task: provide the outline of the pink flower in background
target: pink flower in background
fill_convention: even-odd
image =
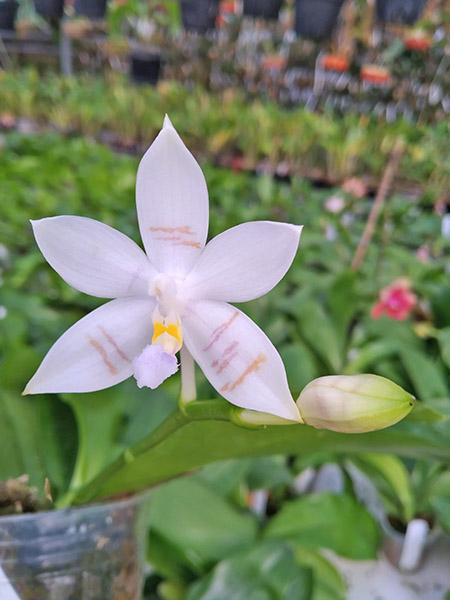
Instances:
[[[410,313],[417,303],[417,296],[411,290],[411,282],[406,278],[401,278],[396,280],[389,286],[384,288],[380,291],[379,300],[373,307],[371,311],[371,317],[376,320],[385,314],[391,319],[396,320],[406,320]]]

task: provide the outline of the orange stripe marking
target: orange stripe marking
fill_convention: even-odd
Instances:
[[[102,345],[96,340],[92,338],[89,338],[89,341],[92,346],[98,351],[102,358],[105,364],[108,368],[110,372],[110,373],[114,375],[118,373],[117,369],[116,368],[109,360],[106,352]]]

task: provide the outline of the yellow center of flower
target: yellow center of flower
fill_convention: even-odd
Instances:
[[[180,350],[183,342],[183,336],[182,329],[179,317],[179,302],[177,298],[177,285],[173,278],[165,274],[160,273],[153,278],[149,283],[149,294],[155,297],[157,303],[152,318],[154,329],[152,340],[152,344],[160,345],[166,353],[173,355]]]
[[[163,319],[161,320],[154,320],[153,324],[154,326],[154,331],[152,340],[152,344],[161,345],[167,353],[174,354],[180,350],[183,340],[182,328],[179,320],[177,319],[175,323],[170,319]]]

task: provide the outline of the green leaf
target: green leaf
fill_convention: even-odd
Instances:
[[[346,600],[346,584],[339,572],[332,564],[317,551],[299,547],[295,549],[295,556],[300,565],[308,567],[313,571],[314,581],[312,600]]]
[[[437,423],[441,421],[445,421],[450,419],[449,414],[446,414],[429,405],[422,402],[416,402],[413,409],[406,418],[407,421],[422,423]]]
[[[198,472],[197,478],[205,481],[223,496],[229,496],[238,491],[247,476],[252,464],[252,459],[245,458],[243,459],[236,459],[219,461],[211,465],[207,465]]]
[[[336,332],[329,316],[317,301],[308,300],[301,303],[296,310],[296,316],[300,333],[304,339],[315,351],[333,373],[337,373],[342,367],[343,357],[336,338]]]
[[[424,400],[443,397],[448,397],[449,393],[448,387],[444,376],[442,370],[438,364],[430,359],[423,353],[413,349],[402,347],[399,355],[405,369],[414,385],[418,398]]]
[[[450,326],[440,330],[438,333],[437,337],[441,353],[442,360],[449,369],[450,367]]]
[[[76,421],[72,410],[56,396],[43,396],[39,397],[40,404],[39,427],[43,454],[45,458],[47,473],[50,482],[52,498],[56,499],[68,489],[76,462],[78,443],[78,434]],[[46,435],[41,435],[44,430]]]
[[[400,508],[401,516],[406,523],[414,517],[415,511],[415,505],[414,494],[411,483],[409,473],[405,465],[400,459],[393,455],[371,454],[362,454],[354,458],[353,462],[371,478],[375,485],[379,484],[379,490],[381,494],[386,494],[391,502],[396,506]]]
[[[349,496],[337,495],[329,493],[321,493],[304,497],[285,504],[281,510],[272,520],[267,527],[265,535],[270,538],[281,538],[291,540],[296,546],[304,548],[328,548],[345,557],[359,559],[375,558],[379,540],[378,528],[373,519],[365,509]]]
[[[25,474],[29,475],[30,485],[37,487],[42,494],[47,473],[46,463],[43,450],[42,435],[40,428],[40,404],[39,399],[20,396],[13,392],[2,390],[0,394],[0,435],[2,450],[2,459],[0,463],[0,479],[6,479],[10,477],[17,477]]]
[[[414,457],[449,459],[448,432],[444,421],[434,424],[402,423],[382,431],[356,435],[341,434],[300,425],[284,426],[270,426],[250,430],[225,421],[212,420],[214,415],[230,409],[225,401],[198,401],[194,406],[207,409],[211,414],[209,419],[189,422],[177,411],[144,440],[129,448],[98,477],[77,491],[73,500],[78,503],[102,496],[146,487],[215,461],[234,458],[275,454],[285,454],[311,456],[316,453],[351,454],[359,452],[379,452]]]
[[[358,350],[357,356],[350,362],[346,366],[343,373],[347,375],[358,374],[368,372],[373,365],[380,361],[380,359],[389,358],[398,351],[398,343],[394,340],[384,340],[380,341],[376,341],[366,345],[362,348]]]
[[[346,348],[346,342],[351,321],[355,314],[357,309],[357,302],[358,298],[355,292],[355,285],[357,278],[356,273],[351,270],[343,270],[336,278],[330,287],[328,291],[327,303],[333,319],[334,326],[340,342],[340,351],[343,356]]]
[[[445,531],[450,534],[450,497],[432,497],[430,501],[431,506],[436,514],[440,524]]]
[[[280,347],[280,353],[287,372],[289,387],[294,397],[298,396],[301,390],[312,380],[319,376],[319,374],[313,354],[304,344],[298,343],[292,343]]]
[[[257,489],[268,488],[273,489],[279,486],[288,485],[292,482],[293,476],[287,465],[286,457],[282,456],[271,456],[252,459],[248,475],[248,484],[250,489]]]
[[[299,566],[296,562],[294,554],[291,548],[282,542],[272,540],[260,543],[252,549],[238,553],[218,564],[209,576],[190,587],[184,600],[310,600],[312,591],[312,580],[310,570]]]
[[[200,571],[212,563],[253,542],[256,536],[257,524],[253,516],[241,514],[218,493],[205,483],[194,478],[187,478],[170,482],[155,490],[152,498],[151,511],[151,533],[156,532],[158,536],[183,553],[187,565]]]
[[[450,534],[450,470],[447,469],[438,475],[430,485],[429,494],[429,502],[437,517],[442,527]]]
[[[38,367],[40,360],[40,354],[35,350],[19,342],[11,345],[2,362],[0,368],[0,379],[2,389],[7,389],[22,392],[28,380]]]

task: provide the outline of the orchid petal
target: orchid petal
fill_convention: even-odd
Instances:
[[[111,298],[141,295],[148,296],[148,282],[156,273],[145,254],[132,240],[118,231],[96,220],[74,216],[59,216],[31,222],[38,246],[48,262],[69,285],[85,293],[98,297]]]
[[[291,265],[297,251],[302,227],[283,223],[262,221],[245,223],[232,228],[219,235],[207,244],[192,271],[188,276],[185,283],[190,299],[211,299],[232,302],[243,302],[262,296],[273,288],[285,274]]]
[[[153,331],[151,316],[156,303],[150,298],[121,298],[107,303],[84,317],[63,334],[50,349],[39,368],[26,387],[24,394],[75,392],[90,392],[106,388],[118,384],[133,374],[133,360],[151,340]]]
[[[300,415],[289,390],[284,366],[280,357],[274,346],[261,329],[241,311],[226,303],[205,300],[190,303],[182,319],[184,339],[187,348],[208,379],[218,392],[231,403],[244,408],[265,412],[295,421],[300,421]]]
[[[157,269],[172,276],[183,277],[191,270],[206,242],[208,226],[208,194],[205,179],[198,164],[166,117],[163,128],[142,159],[138,169],[136,187],[136,199],[139,225],[142,239],[147,253]]]

